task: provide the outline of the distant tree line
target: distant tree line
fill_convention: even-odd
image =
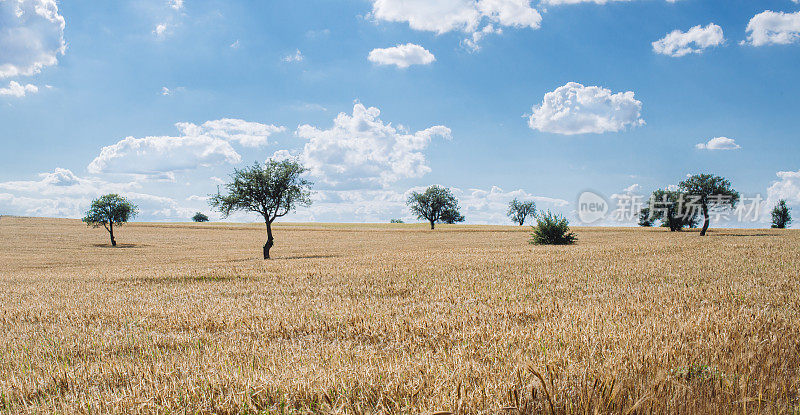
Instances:
[[[299,206],[309,206],[311,202],[311,182],[301,177],[308,170],[296,160],[270,161],[263,164],[258,163],[242,169],[234,169],[230,182],[224,185],[225,193],[219,191],[210,197],[209,204],[226,218],[236,211],[253,212],[261,215],[266,226],[267,240],[263,247],[263,258],[269,259],[271,249],[275,244],[272,226],[276,220],[292,212]],[[647,228],[657,223],[674,231],[701,226],[700,236],[705,236],[710,225],[711,212],[715,209],[735,208],[740,198],[728,179],[708,174],[689,176],[675,188],[657,189],[652,193],[649,204],[639,211],[639,224]],[[567,219],[549,211],[539,214],[534,202],[514,198],[508,205],[507,215],[512,222],[522,227],[530,217],[537,221],[533,227],[531,244],[570,244],[576,242],[576,235],[570,231]],[[406,202],[410,210],[417,218],[428,222],[432,231],[438,223],[453,224],[465,221],[457,199],[450,189],[435,184],[420,192],[412,192]],[[93,201],[83,220],[89,226],[105,228],[109,233],[112,246],[117,245],[113,229],[133,220],[139,208],[127,199],[116,194],[107,194]],[[785,200],[780,200],[772,211],[772,228],[786,228],[793,222]],[[209,222],[209,216],[197,211],[191,219],[195,222]],[[403,223],[402,219],[392,219],[392,223]]]

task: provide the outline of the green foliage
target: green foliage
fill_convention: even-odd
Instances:
[[[399,224],[406,223],[401,219],[392,219],[391,218],[390,223],[395,224]]]
[[[90,226],[97,227],[104,226],[110,233],[113,225],[121,225],[133,219],[138,213],[138,208],[127,199],[116,194],[108,194],[92,201],[90,208],[86,215],[82,220]]]
[[[686,227],[694,228],[698,225],[700,211],[699,206],[695,206],[691,204],[688,196],[684,192],[673,190],[660,189],[653,192],[648,205],[641,210],[639,214],[639,226],[653,226],[656,221],[660,221],[661,226],[669,228],[672,231],[679,231]]]
[[[231,177],[232,181],[224,185],[228,193],[212,195],[209,202],[211,206],[217,209],[227,218],[233,211],[246,211],[258,213],[262,215],[266,223],[271,224],[276,218],[284,216],[294,210],[298,205],[307,206],[311,204],[310,195],[310,187],[312,183],[300,177],[307,170],[298,162],[291,160],[278,161],[270,160],[263,166],[258,163],[243,169],[235,169]]]
[[[457,200],[453,195],[449,189],[434,185],[427,188],[424,193],[413,192],[407,201],[407,204],[412,212],[420,219],[426,219],[431,225],[432,230],[435,223],[453,223],[462,222],[466,219],[461,215]]]
[[[193,221],[196,222],[208,222],[209,220],[208,216],[200,212],[196,212],[196,213],[192,218]]]
[[[537,225],[532,226],[533,231],[532,235],[531,244],[546,245],[564,245],[573,244],[577,239],[576,235],[569,230],[568,220],[561,215],[557,215],[549,211],[537,217]]]
[[[509,208],[507,212],[507,215],[512,221],[520,226],[524,225],[524,223],[528,216],[535,216],[535,202],[531,201],[521,201],[515,197],[509,204]]]
[[[730,181],[722,177],[709,174],[700,174],[691,176],[679,184],[679,188],[691,197],[693,201],[699,204],[704,218],[704,223],[700,235],[704,236],[710,224],[710,209],[714,209],[735,208],[740,198],[739,193],[732,188]]]
[[[790,210],[787,205],[786,201],[782,199],[778,203],[773,209],[771,213],[772,219],[772,228],[782,229],[786,228],[791,225],[792,221]]]

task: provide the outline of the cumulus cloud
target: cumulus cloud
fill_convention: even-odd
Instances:
[[[395,65],[400,68],[406,68],[412,65],[426,65],[435,61],[434,55],[423,47],[412,43],[405,44],[387,48],[377,48],[372,50],[368,56],[368,60],[379,65]]]
[[[754,16],[749,22],[746,29],[748,35],[747,40],[741,43],[755,46],[761,46],[773,44],[789,44],[797,42],[800,37],[800,12],[790,13],[766,11]]]
[[[184,122],[175,124],[180,132],[179,136],[159,136],[140,138],[128,137],[112,145],[103,147],[100,153],[88,166],[89,173],[105,173],[140,174],[151,176],[162,176],[179,171],[224,163],[238,163],[242,158],[230,144],[235,141],[244,146],[255,147],[266,144],[269,136],[275,132],[284,131],[286,128],[234,119],[211,120],[199,125]]]
[[[175,10],[179,10],[183,9],[184,5],[184,0],[170,0],[170,7],[174,9]]]
[[[596,86],[585,86],[574,81],[545,94],[542,104],[532,107],[532,113],[529,118],[529,125],[532,129],[545,132],[567,135],[593,133],[598,134],[621,131],[629,127],[640,126],[646,124],[641,117],[642,103],[634,98],[634,92],[630,91],[613,94],[610,90]]]
[[[19,98],[24,96],[29,93],[33,94],[38,92],[38,87],[34,85],[30,84],[23,85],[18,83],[14,81],[10,81],[9,86],[5,88],[0,88],[0,96],[10,96]]]
[[[204,135],[223,139],[227,141],[234,141],[246,147],[258,147],[268,144],[268,138],[273,134],[286,131],[285,127],[245,121],[238,119],[230,119],[226,118],[221,120],[208,121],[199,126],[191,123],[182,122],[175,124],[183,135],[193,135],[197,136]]]
[[[741,148],[733,139],[725,137],[716,137],[711,139],[705,143],[700,143],[696,144],[695,148],[702,150],[733,150]]]
[[[790,204],[796,206],[800,206],[800,170],[796,171],[785,171],[777,172],[776,174],[779,180],[775,181],[767,190],[767,204],[770,208],[781,199],[785,199]]]
[[[525,27],[535,29],[540,27],[542,18],[540,13],[530,5],[530,0],[440,0],[436,1],[420,0],[372,0],[373,6],[371,16],[378,20],[408,23],[411,28],[417,30],[434,32],[438,34],[454,31],[461,31],[471,35],[467,39],[473,43],[477,40],[470,34],[477,33],[483,33],[477,39],[488,33],[500,33],[494,30],[486,32],[480,27],[493,23],[504,26],[521,28]]]
[[[723,44],[725,40],[722,28],[712,23],[704,27],[700,25],[694,26],[686,32],[675,30],[668,34],[663,38],[652,43],[653,50],[657,53],[673,57],[679,57],[694,53],[698,54],[702,53],[705,49]]]
[[[334,119],[334,125],[328,129],[321,129],[308,125],[300,125],[294,134],[307,141],[298,157],[310,170],[311,175],[332,186],[384,186],[404,178],[421,177],[430,171],[424,153],[432,138],[438,136],[448,139],[452,136],[450,128],[438,125],[411,134],[403,126],[395,127],[390,123],[385,123],[379,118],[380,110],[373,107],[366,108],[362,103],[355,103],[352,115],[341,113]]]
[[[20,0],[10,1],[0,1],[0,60],[0,78],[18,76],[29,76],[40,72],[43,67],[57,65],[58,55],[63,55],[66,49],[66,44],[63,36],[65,25],[65,19],[59,13],[57,4],[55,0]]]

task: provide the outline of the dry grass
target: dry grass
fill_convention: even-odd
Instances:
[[[442,226],[433,232],[416,225],[282,225],[277,227],[273,261],[258,260],[265,233],[260,225],[131,224],[118,231],[123,248],[109,249],[105,230],[87,228],[77,221],[0,218],[0,413],[255,413],[259,412],[426,413],[550,413],[797,413],[800,409],[800,231],[714,230],[704,239],[693,233],[670,234],[659,229],[577,229],[579,244],[565,247],[529,246],[527,229],[504,227]]]

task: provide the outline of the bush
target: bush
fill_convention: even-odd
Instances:
[[[531,242],[529,243],[541,245],[565,245],[572,244],[578,239],[574,233],[569,232],[568,220],[562,216],[554,214],[548,211],[537,218],[537,226],[532,226],[533,230]]]
[[[401,224],[406,223],[401,219],[392,219],[391,218],[390,223],[395,224]]]

